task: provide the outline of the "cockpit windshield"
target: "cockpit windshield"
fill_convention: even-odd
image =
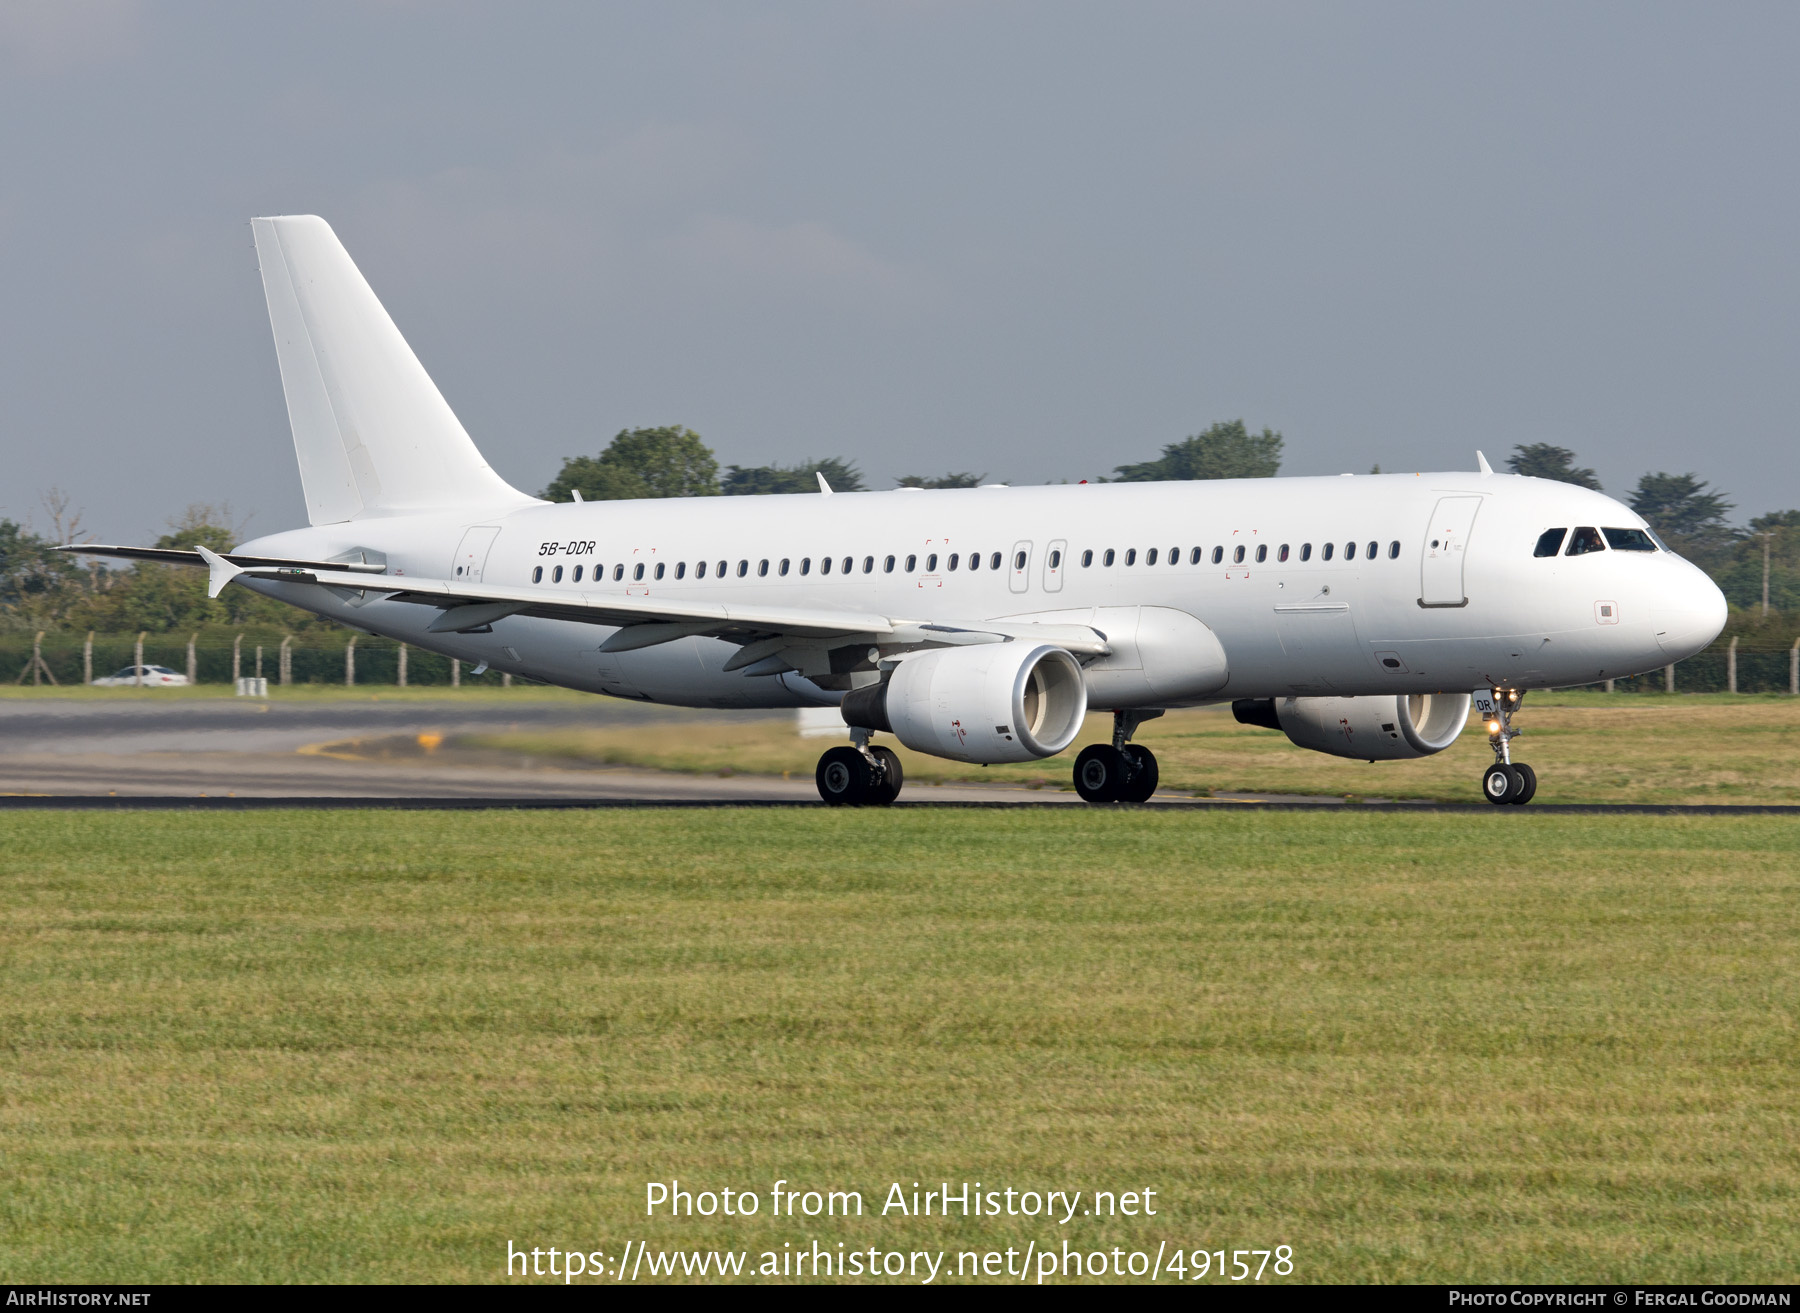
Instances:
[[[1566,555],[1573,556],[1606,550],[1606,545],[1597,527],[1576,527],[1571,536]]]
[[[1649,533],[1642,529],[1608,527],[1603,530],[1606,541],[1613,550],[1624,551],[1653,552],[1657,550],[1657,545]]]
[[[1533,555],[1540,558],[1557,556],[1560,550],[1567,531],[1566,527],[1546,529],[1538,538]]]

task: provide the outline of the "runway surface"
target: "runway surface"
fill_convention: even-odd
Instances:
[[[663,725],[674,735],[703,720],[742,720],[744,713],[702,713],[602,699],[533,699],[527,690],[515,701],[440,699],[292,702],[221,698],[171,701],[50,699],[0,700],[0,809],[253,809],[310,807],[432,809],[612,807],[820,806],[812,777],[686,775],[626,767],[575,767],[511,753],[462,749],[433,753],[415,749],[416,737],[510,728]],[[1497,809],[1485,803],[1350,802],[1334,797],[1230,795],[1202,799],[1164,794],[1145,807],[1205,811],[1241,805],[1286,809],[1384,810],[1523,815],[1630,813],[1656,815],[1800,814],[1796,806],[1548,805]],[[1082,806],[1072,789],[1007,784],[912,784],[896,806]],[[370,754],[339,750],[349,739],[372,747]],[[412,751],[381,752],[384,743]]]

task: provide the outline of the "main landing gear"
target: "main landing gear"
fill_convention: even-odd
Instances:
[[[1497,688],[1492,691],[1491,698],[1482,699],[1477,705],[1483,716],[1496,762],[1482,774],[1482,791],[1487,800],[1497,805],[1522,805],[1530,801],[1537,789],[1537,777],[1532,767],[1525,763],[1512,761],[1509,742],[1523,731],[1511,727],[1511,718],[1522,702],[1523,693],[1518,690]]]
[[[1078,754],[1074,767],[1074,784],[1079,796],[1091,803],[1121,802],[1142,803],[1149,799],[1157,787],[1159,776],[1157,760],[1147,748],[1129,742],[1141,722],[1163,715],[1162,710],[1114,711],[1113,738],[1111,744],[1092,744]]]
[[[903,771],[897,754],[885,746],[869,747],[867,730],[852,730],[853,745],[836,747],[825,752],[819,760],[815,774],[816,785],[824,803],[836,806],[887,805],[895,801],[903,786]]]

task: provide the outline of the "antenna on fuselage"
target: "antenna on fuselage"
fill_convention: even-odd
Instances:
[[[821,493],[825,495],[833,495],[833,490],[829,485],[822,471],[815,471]]]
[[[1478,449],[1476,453],[1480,473],[1485,477],[1490,475],[1494,472],[1484,454]]]

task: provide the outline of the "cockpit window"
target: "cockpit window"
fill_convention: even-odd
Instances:
[[[1558,555],[1567,531],[1566,527],[1549,529],[1543,532],[1537,542],[1534,552],[1534,557],[1553,557]]]
[[[1642,529],[1606,527],[1603,531],[1606,541],[1613,550],[1624,551],[1653,552],[1657,550],[1656,544],[1648,533]]]
[[[1605,543],[1597,529],[1592,527],[1578,527],[1572,532],[1566,555],[1573,556],[1606,550]]]

